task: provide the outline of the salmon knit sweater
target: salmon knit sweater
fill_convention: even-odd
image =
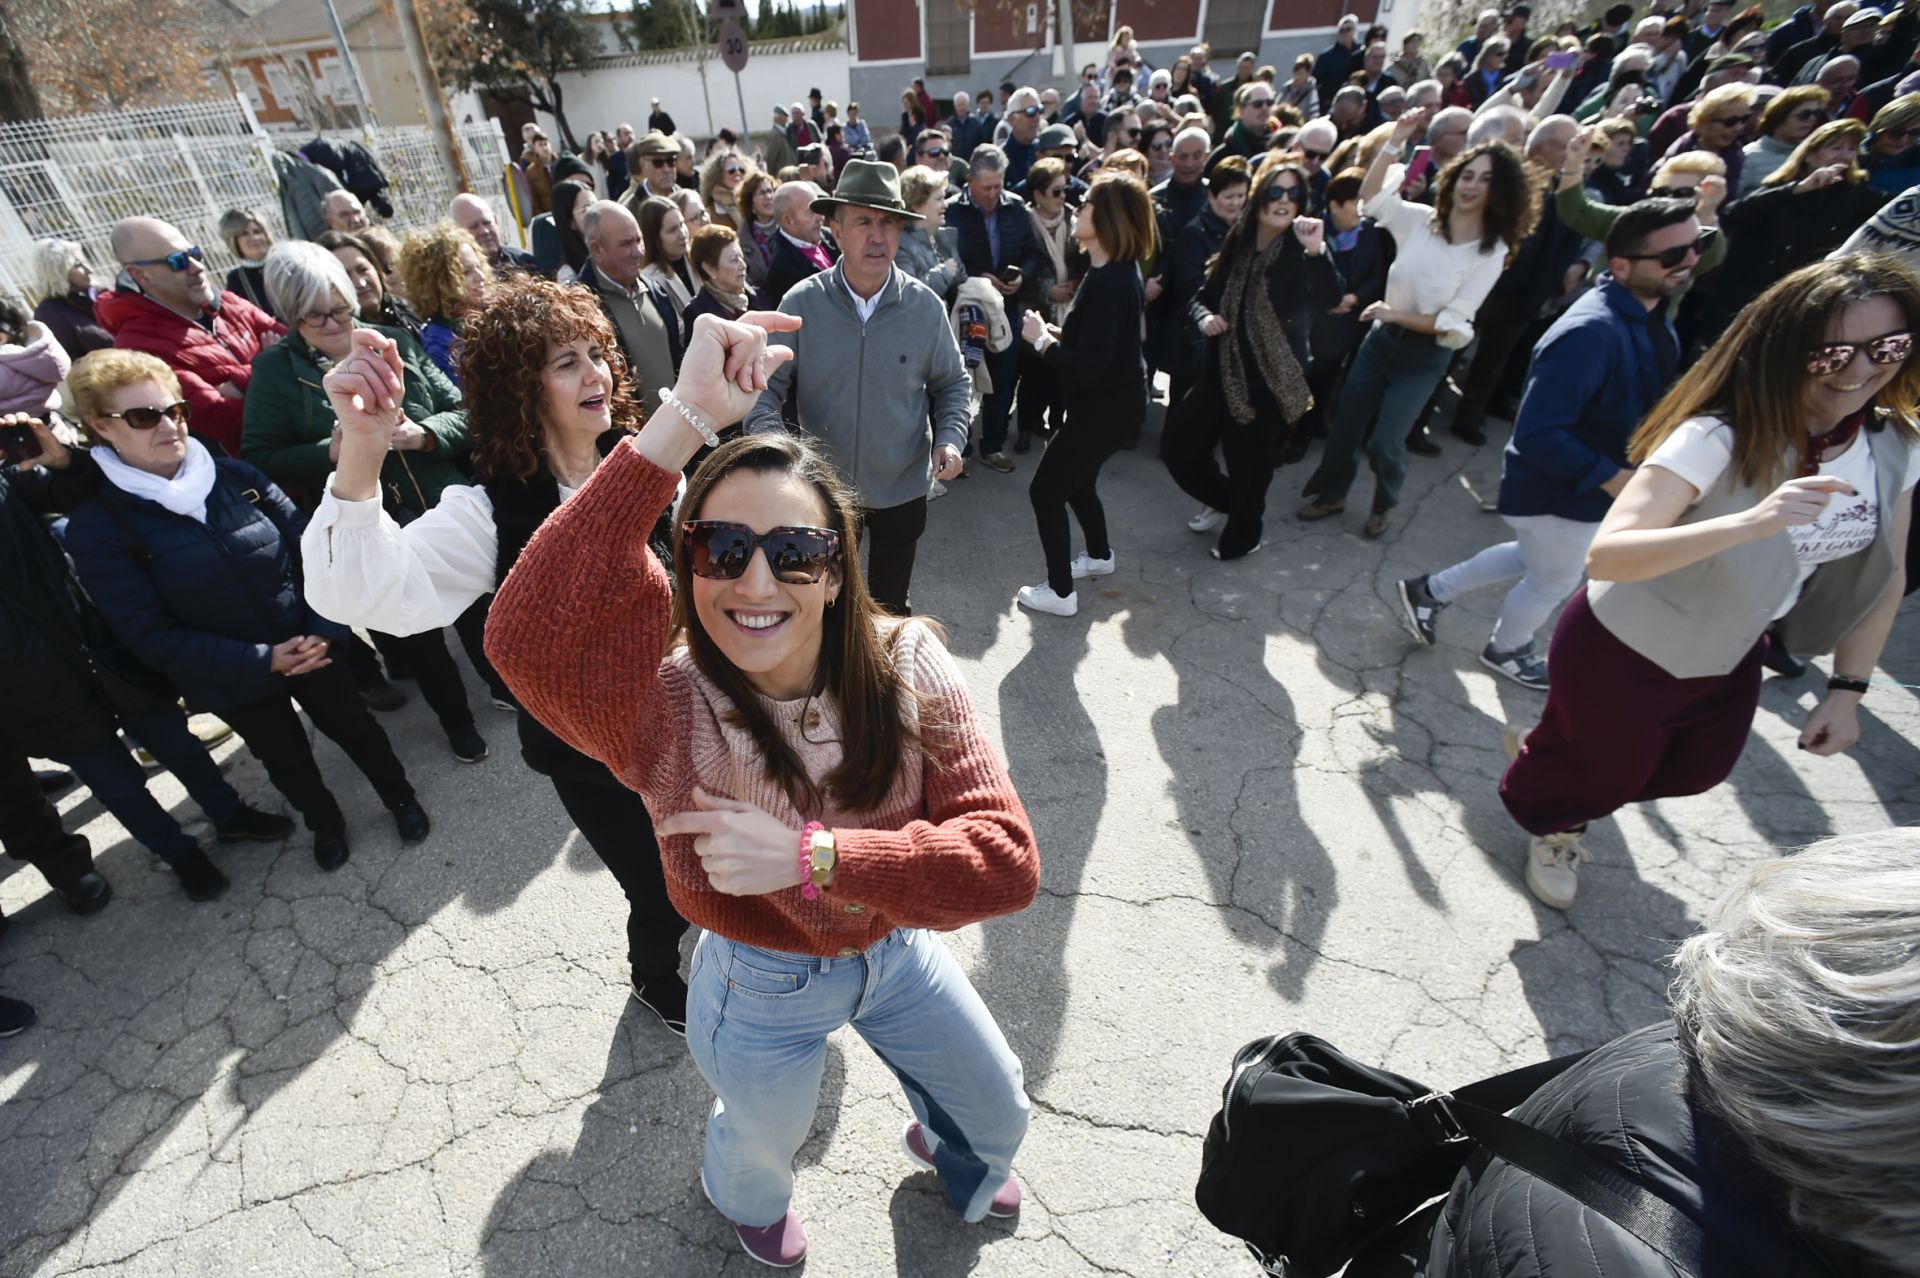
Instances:
[[[808,819],[763,773],[758,749],[745,727],[732,725],[732,702],[699,671],[684,643],[670,646],[671,583],[666,570],[646,544],[645,534],[675,495],[677,477],[648,461],[629,442],[615,449],[583,488],[540,527],[494,599],[485,649],[525,709],[567,743],[606,764],[622,782],[640,794],[655,821],[693,807],[693,788],[750,802],[793,827],[796,874],[800,829]],[[886,800],[877,810],[850,812],[832,803],[817,818],[834,831],[838,856],[834,885],[809,902],[797,886],[761,896],[727,896],[711,886],[689,836],[661,838],[665,880],[674,905],[686,920],[731,939],[780,951],[835,957],[866,948],[898,926],[949,929],[1025,908],[1037,893],[1039,866],[1032,827],[1006,770],[983,731],[959,669],[930,627],[908,621],[899,627],[893,649],[898,666],[943,724],[937,761],[909,748]],[[829,698],[763,703],[816,784],[841,760],[837,708]]]

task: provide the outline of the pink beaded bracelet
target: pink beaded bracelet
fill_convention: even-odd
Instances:
[[[824,824],[818,821],[813,821],[806,824],[801,833],[799,852],[799,870],[802,876],[801,889],[804,898],[810,900],[817,899],[820,895],[820,891],[811,881],[812,840],[814,835],[825,830]]]

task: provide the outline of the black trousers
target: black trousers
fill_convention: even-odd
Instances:
[[[1089,557],[1104,559],[1112,556],[1104,510],[1095,488],[1099,472],[1116,448],[1116,442],[1101,430],[1107,423],[1078,420],[1070,415],[1065,426],[1052,438],[1031,482],[1029,494],[1047,567],[1048,582],[1056,594],[1064,598],[1075,590],[1071,570],[1071,535],[1068,519],[1069,507],[1081,526]]]
[[[287,691],[218,712],[262,763],[270,781],[301,815],[309,831],[344,833],[345,817],[322,777],[295,707],[296,701],[318,730],[338,745],[365,775],[388,808],[413,801],[416,795],[388,738],[355,689],[344,663],[333,664],[311,673],[286,679]]]
[[[346,660],[356,685],[364,687],[382,674],[374,650],[394,669],[405,671],[404,677],[414,681],[446,733],[474,726],[474,718],[460,672],[445,644],[443,631],[433,630],[410,636],[398,636],[372,631],[373,649],[369,649],[356,633],[344,642]],[[471,640],[464,631],[460,637],[471,655],[478,651],[484,661],[481,645],[486,613],[482,607]],[[463,614],[456,625],[467,623],[467,614]],[[489,663],[485,671],[493,672]]]
[[[1532,318],[1516,304],[1489,312],[1485,307],[1476,318],[1477,347],[1461,384],[1461,397],[1454,420],[1457,425],[1478,426],[1482,424],[1505,378],[1508,367],[1530,326]]]
[[[1202,383],[1178,404],[1177,421],[1169,421],[1161,453],[1176,484],[1190,497],[1229,516],[1216,547],[1222,560],[1238,558],[1252,551],[1261,541],[1266,496],[1273,474],[1272,446],[1279,433],[1279,420],[1262,394],[1255,394],[1255,421],[1243,425],[1233,422],[1223,400]],[[1215,458],[1216,446],[1227,462],[1224,474]]]
[[[66,833],[58,811],[41,787],[26,756],[8,753],[0,754],[0,844],[8,857],[33,865],[57,891],[93,869],[89,843],[83,835]]]
[[[513,704],[518,704],[484,651],[484,633],[486,623],[494,596],[490,593],[477,600],[454,621],[454,629],[475,671],[487,688],[491,698]],[[461,700],[464,706],[464,687]]]
[[[1016,426],[1019,436],[1027,438],[1059,431],[1064,423],[1066,406],[1057,378],[1052,368],[1023,341],[1021,345],[1019,391],[1016,406]]]
[[[676,911],[667,894],[659,846],[650,815],[639,795],[615,783],[599,783],[555,776],[550,779],[567,814],[623,890],[630,905],[627,928],[630,967],[638,980],[677,976],[680,961],[679,944],[690,926]]]
[[[898,617],[911,615],[909,600],[911,579],[917,551],[917,541],[926,529],[928,500],[923,497],[901,505],[879,509],[863,508],[858,514],[869,543],[867,582],[869,592],[876,602]]]

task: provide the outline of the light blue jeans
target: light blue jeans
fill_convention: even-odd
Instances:
[[[694,1061],[717,1095],[709,1120],[702,1177],[707,1195],[721,1213],[737,1224],[761,1228],[782,1220],[791,1200],[794,1157],[812,1127],[830,1032],[850,1023],[901,1082],[913,1113],[922,1124],[948,1203],[968,1221],[979,1221],[1011,1173],[1011,1162],[1026,1133],[1029,1111],[1021,1067],[989,1011],[936,934],[922,929],[899,929],[852,956],[829,958],[765,950],[704,931],[694,951],[689,987],[687,1038]]]

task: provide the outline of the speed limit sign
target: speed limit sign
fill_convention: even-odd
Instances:
[[[727,68],[737,74],[743,70],[748,60],[748,43],[744,32],[734,19],[728,18],[719,28],[717,43],[719,55]]]

